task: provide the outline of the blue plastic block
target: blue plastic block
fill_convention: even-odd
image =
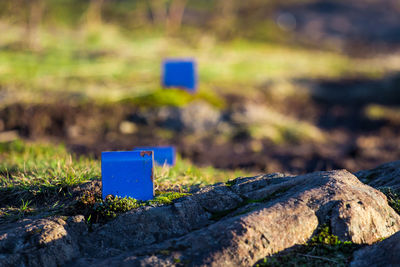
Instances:
[[[134,148],[134,151],[143,151],[150,150],[154,152],[154,160],[157,164],[162,166],[165,164],[171,166],[175,165],[176,153],[175,148],[172,146],[158,146],[154,147],[138,147]]]
[[[163,63],[162,81],[163,87],[175,87],[184,89],[190,91],[195,92],[197,87],[197,70],[195,61],[192,59],[165,59]]]
[[[124,197],[130,197],[144,201],[152,199],[154,197],[153,174],[153,151],[124,151],[122,152],[102,152],[101,159],[102,181],[102,197],[104,198],[109,195]]]

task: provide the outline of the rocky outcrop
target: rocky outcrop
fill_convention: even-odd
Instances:
[[[358,244],[371,244],[394,234],[400,230],[400,216],[387,204],[386,197],[379,191],[363,183],[350,173],[344,170],[319,172],[298,176],[279,174],[262,175],[254,177],[238,178],[227,183],[204,187],[191,195],[178,199],[171,205],[142,207],[121,215],[114,220],[88,232],[82,216],[71,217],[67,220],[57,218],[24,220],[12,225],[0,227],[0,264],[5,265],[54,266],[59,265],[92,266],[178,266],[182,265],[199,266],[247,266],[255,264],[259,259],[297,245],[306,243],[316,232],[318,226],[328,225],[334,235],[338,236],[340,240],[348,240]]]
[[[392,162],[381,165],[371,170],[365,170],[354,173],[361,181],[375,188],[382,188],[389,187],[394,190],[400,190],[400,161],[395,161],[397,162]]]
[[[400,265],[400,231],[398,233],[383,241],[372,246],[369,246],[359,250],[354,253],[354,259],[351,264],[351,267],[359,267],[368,266],[375,267],[379,266],[394,267]]]
[[[80,234],[88,232],[83,216],[75,216],[70,218],[67,222],[60,218],[38,219],[37,220],[29,219],[23,220],[14,225],[0,227],[0,266],[58,266],[63,265],[80,255],[80,253],[77,241]]]
[[[165,212],[166,207],[144,210],[137,213],[133,211],[122,216],[110,224],[103,227],[93,234],[95,240],[105,240],[106,247],[116,249],[120,252],[130,250],[114,257],[110,255],[92,254],[98,260],[81,259],[77,265],[90,262],[95,266],[123,264],[170,266],[179,263],[185,263],[196,266],[204,265],[221,266],[250,266],[262,258],[298,244],[303,244],[313,235],[319,224],[329,224],[333,234],[338,236],[342,240],[349,240],[359,244],[370,244],[393,234],[400,229],[400,217],[387,205],[385,196],[378,191],[362,183],[354,176],[346,171],[319,172],[296,177],[277,175],[238,179],[232,182],[230,187],[210,187],[176,203]],[[196,221],[189,214],[189,210],[208,215]],[[129,232],[121,222],[127,223],[128,218],[135,218],[130,223]],[[144,237],[154,236],[155,233],[160,233],[158,237],[144,242]],[[210,203],[223,203],[213,212],[209,208],[218,206]],[[221,194],[215,193],[220,190],[228,190]],[[161,232],[157,222],[164,227]],[[176,206],[189,208],[179,210]],[[184,203],[192,202],[190,207]],[[141,232],[142,238],[136,237]],[[183,224],[186,227],[176,227]],[[226,202],[228,194],[230,200]]]

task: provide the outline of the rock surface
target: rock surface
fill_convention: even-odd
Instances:
[[[184,107],[163,107],[155,109],[147,109],[138,111],[131,116],[131,120],[136,123],[142,123],[153,126],[160,126],[177,131],[182,131],[188,133],[197,133],[195,134],[203,133],[211,129],[215,129],[221,121],[221,116],[220,111],[204,101],[196,101]]]
[[[394,234],[400,230],[400,216],[387,203],[385,195],[373,188],[360,182],[354,175],[344,170],[319,172],[298,176],[292,176],[277,173],[244,178],[238,178],[227,183],[204,187],[191,195],[178,199],[171,205],[154,207],[150,206],[132,210],[101,226],[94,228],[92,232],[88,232],[83,216],[76,216],[63,219],[59,217],[43,219],[26,219],[13,224],[0,226],[0,265],[5,266],[152,266],[179,266],[183,265],[198,266],[249,266],[255,264],[260,259],[299,244],[305,244],[315,233],[318,226],[329,225],[332,233],[342,240],[348,240],[358,244],[371,244]]]
[[[67,222],[60,218],[42,219],[35,220],[27,219],[10,226],[4,226],[0,227],[0,266],[58,266],[63,265],[80,255],[77,239],[79,234],[87,232],[85,221],[83,216],[73,216]]]
[[[354,259],[351,264],[352,267],[374,266],[375,267],[379,266],[394,267],[400,265],[400,231],[394,235],[383,241],[372,246],[369,246],[359,250],[354,253]]]
[[[400,161],[396,161],[381,165],[376,168],[369,170],[360,171],[355,174],[361,181],[375,188],[379,188],[390,187],[395,190],[400,190]]]
[[[77,265],[92,262],[93,266],[125,264],[168,266],[180,263],[186,263],[196,266],[210,265],[215,266],[248,266],[254,264],[261,258],[298,244],[303,244],[313,235],[319,224],[329,224],[333,234],[338,236],[342,240],[349,240],[361,244],[371,244],[400,230],[400,217],[387,204],[385,196],[380,192],[360,182],[355,176],[344,170],[323,172],[294,177],[279,175],[267,175],[233,181],[230,187],[215,186],[207,188],[168,207],[154,208],[125,214],[110,224],[106,225],[93,234],[94,240],[105,240],[104,244],[113,251],[125,252],[110,258],[111,254],[92,254],[89,258],[78,260]],[[209,207],[217,207],[214,203],[223,203],[212,213]],[[199,214],[209,214],[213,216],[191,216],[193,211]],[[128,232],[127,225],[120,224],[130,219]],[[220,190],[230,190],[224,194],[216,193]],[[227,202],[227,194],[231,200]],[[142,219],[139,224],[138,218]]]

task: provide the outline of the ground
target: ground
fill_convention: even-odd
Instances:
[[[0,184],[1,191],[0,208],[1,216],[0,225],[11,224],[25,218],[48,218],[54,216],[65,218],[78,215],[84,215],[85,221],[90,232],[127,211],[145,206],[171,205],[179,198],[191,195],[206,185],[222,182],[231,187],[244,182],[249,178],[244,178],[232,181],[232,177],[249,176],[253,173],[241,171],[224,171],[211,168],[200,168],[193,166],[190,162],[179,157],[175,167],[156,167],[155,178],[156,196],[154,200],[143,202],[130,198],[101,198],[100,173],[100,160],[84,156],[71,155],[62,145],[56,146],[49,144],[26,143],[25,141],[18,140],[1,145]],[[362,246],[348,242],[343,242],[333,235],[328,225],[321,225],[314,235],[306,244],[292,247],[277,254],[260,260],[256,266],[278,266],[282,264],[293,266],[304,264],[308,266],[333,265],[347,266],[352,259],[353,252]],[[230,214],[237,215],[248,213],[257,206],[286,193],[287,189],[277,191],[266,199],[245,201],[241,206],[246,206],[248,210],[239,209],[213,213],[210,219],[216,221],[220,220]],[[381,191],[386,195],[390,206],[399,213],[400,193],[394,189],[382,186]],[[371,181],[375,180],[374,171],[358,177]],[[375,175],[382,175],[378,168]]]
[[[372,55],[362,58],[335,51],[310,49],[304,47],[238,39],[224,42],[207,35],[192,35],[200,39],[174,38],[155,33],[126,33],[112,25],[103,25],[100,30],[86,30],[60,29],[56,32],[42,28],[42,46],[39,50],[31,51],[17,45],[23,29],[5,24],[1,51],[0,80],[2,91],[0,130],[15,131],[17,135],[33,140],[45,138],[64,143],[74,152],[98,156],[102,150],[127,149],[137,145],[174,144],[182,156],[198,164],[227,169],[241,168],[269,172],[277,171],[306,172],[325,169],[344,168],[354,171],[371,167],[397,158],[399,111],[393,105],[397,100],[392,97],[397,84],[398,53]],[[160,88],[160,64],[164,56],[189,56],[197,58],[199,69],[199,92],[195,95],[176,90],[164,90]],[[184,108],[196,102],[208,103],[222,124],[217,131],[198,133],[186,132],[174,126],[175,115],[171,115],[172,124],[168,121],[159,122],[172,107]],[[235,120],[248,106],[263,107],[258,113],[265,117],[251,124]],[[159,114],[152,119],[148,113]]]
[[[308,172],[343,168],[353,172],[374,167],[385,162],[397,160],[400,156],[400,115],[398,89],[400,85],[400,54],[398,48],[396,8],[385,8],[373,4],[361,10],[357,3],[298,3],[294,1],[274,10],[259,8],[269,16],[291,13],[297,19],[298,27],[292,32],[277,28],[273,18],[255,24],[251,17],[243,16],[244,25],[237,25],[238,32],[230,36],[220,35],[201,23],[206,13],[196,13],[203,8],[210,9],[207,5],[190,9],[193,19],[200,25],[183,26],[179,34],[168,34],[158,27],[128,27],[121,21],[107,20],[90,28],[81,21],[75,24],[68,21],[44,21],[37,33],[40,44],[33,48],[26,46],[24,25],[0,14],[0,152],[0,225],[24,218],[83,214],[88,225],[102,224],[129,210],[148,205],[168,205],[176,199],[194,192],[203,186],[260,173],[282,172],[300,174]],[[144,145],[174,145],[179,153],[176,167],[157,167],[155,173],[156,200],[144,203],[131,199],[113,199],[103,200],[99,197],[100,165],[100,152],[107,150],[127,150]],[[341,244],[310,243],[261,261],[260,265],[312,263],[316,265],[337,263],[346,264],[354,247]],[[166,57],[192,57],[198,62],[199,91],[194,95],[178,89],[165,89],[160,86],[161,62]],[[399,192],[390,188],[382,188],[391,206],[399,213]],[[313,25],[308,18],[321,23],[314,35],[309,35]],[[368,24],[371,18],[379,18],[380,23]],[[395,5],[394,1],[386,0],[385,5]],[[339,30],[335,25],[348,25]]]

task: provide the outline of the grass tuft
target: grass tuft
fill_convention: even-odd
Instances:
[[[104,222],[117,217],[118,215],[137,208],[147,206],[153,206],[168,205],[173,203],[173,201],[179,198],[190,195],[189,193],[167,192],[157,192],[155,198],[151,200],[147,201],[140,201],[131,197],[125,197],[123,198],[115,196],[109,196],[104,199],[99,195],[95,195],[91,192],[87,192],[77,203],[75,209],[78,210],[84,214],[88,221],[92,223],[98,223]]]
[[[158,89],[158,90],[133,97],[129,98],[125,98],[120,102],[125,103],[129,103],[133,104],[137,106],[146,107],[153,107],[170,106],[181,107],[185,106],[191,102],[198,100],[204,101],[212,105],[217,108],[222,108],[226,106],[224,100],[211,91],[200,90],[198,93],[193,94],[181,89]]]
[[[100,164],[92,158],[86,157],[77,157],[68,153],[65,147],[61,145],[39,144],[31,144],[19,140],[5,144],[0,144],[0,186],[1,190],[27,190],[38,194],[44,190],[49,190],[58,191],[62,188],[73,186],[94,179],[100,179]]]

